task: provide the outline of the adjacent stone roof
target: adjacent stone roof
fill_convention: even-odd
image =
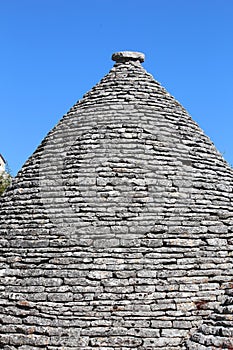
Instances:
[[[185,349],[196,340],[194,334],[188,344],[187,341],[199,326],[211,323],[214,311],[221,303],[225,290],[224,286],[232,280],[233,213],[232,200],[232,186],[233,172],[209,139],[183,108],[142,66],[144,55],[140,53],[122,52],[113,55],[115,65],[106,76],[78,102],[69,111],[48,135],[26,163],[0,201],[1,262],[2,266],[0,317],[0,348],[6,350],[27,350],[46,349],[50,350],[131,349]],[[230,337],[227,344],[233,343]]]
[[[1,157],[2,162],[6,163],[6,162],[3,156],[2,155],[1,153],[0,155],[0,159]]]
[[[0,155],[0,171],[4,171],[5,169],[5,162],[6,164],[5,160],[1,154]]]

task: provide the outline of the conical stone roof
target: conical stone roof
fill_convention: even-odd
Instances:
[[[0,345],[3,350],[25,350],[46,349],[50,350],[131,349],[184,349],[187,345],[187,340],[197,327],[208,319],[219,304],[224,293],[223,285],[232,280],[232,229],[233,225],[232,186],[233,173],[209,139],[183,108],[141,65],[144,59],[143,53],[122,52],[112,55],[116,63],[109,73],[70,110],[47,136],[19,173],[13,184],[1,199],[0,209],[1,255],[2,273],[0,289],[2,301],[0,307]]]

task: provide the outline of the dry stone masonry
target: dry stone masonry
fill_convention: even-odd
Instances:
[[[142,66],[144,55],[136,52],[120,52],[112,55],[115,64],[109,73],[70,110],[47,136],[26,163],[0,201],[0,265],[0,349],[7,350],[131,350],[233,349],[232,302],[233,193],[233,172],[209,139],[183,108]]]

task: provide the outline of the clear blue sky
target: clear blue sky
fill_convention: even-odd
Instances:
[[[212,140],[228,162],[233,163],[233,0],[84,0],[0,0],[0,46],[1,50],[0,63],[0,116],[1,120],[0,151],[7,160],[14,176],[33,152],[47,133],[77,100],[103,77],[112,68],[111,53],[122,50],[132,50],[141,51],[146,54],[145,68],[173,95],[181,102],[195,120]]]

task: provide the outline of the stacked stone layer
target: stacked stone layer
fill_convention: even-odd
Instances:
[[[232,280],[233,211],[232,202],[232,170],[217,151],[212,143],[179,103],[135,60],[117,62],[109,73],[69,111],[48,135],[19,173],[12,186],[2,198],[0,207],[1,259],[0,348],[6,350],[27,350],[46,349],[50,350],[131,349],[184,349],[188,346],[186,341],[198,326],[212,314],[223,298],[225,284]]]
[[[197,350],[228,349],[228,350],[233,348],[233,287],[231,283],[230,285],[226,290],[226,296],[220,306],[216,308],[215,312],[201,325],[197,332],[192,335],[190,340],[187,341],[187,349],[192,350]]]

